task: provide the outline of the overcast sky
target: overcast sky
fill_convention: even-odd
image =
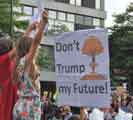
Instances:
[[[113,24],[113,20],[112,15],[115,14],[124,12],[126,8],[129,4],[131,2],[133,2],[133,0],[105,0],[105,9],[107,12],[107,16],[105,24],[107,26],[111,26]]]

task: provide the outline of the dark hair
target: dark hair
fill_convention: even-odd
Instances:
[[[13,43],[11,39],[4,37],[0,37],[0,55],[2,55],[10,51],[13,47]]]

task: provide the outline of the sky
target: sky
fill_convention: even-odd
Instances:
[[[113,25],[113,19],[112,15],[114,14],[118,14],[124,12],[131,1],[132,3],[133,1],[133,0],[105,0],[105,9],[107,12],[107,17],[105,22],[105,26],[108,27]]]

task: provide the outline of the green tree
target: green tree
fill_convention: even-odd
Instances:
[[[50,46],[43,45],[43,47],[42,45],[40,49],[39,47],[39,50],[37,58],[37,64],[40,66],[41,70],[51,71],[54,72],[55,71],[54,60],[54,47]]]
[[[3,32],[9,33],[10,31],[10,19],[11,15],[10,17],[11,13],[11,0],[0,0],[0,30]]]
[[[24,29],[27,27],[28,23],[28,21],[23,20],[17,21],[17,18],[21,16],[25,16],[25,14],[20,12],[14,9],[16,9],[18,8],[22,6],[19,4],[19,0],[0,0],[0,31],[4,32],[5,33],[9,33],[11,36],[15,30],[14,28],[17,27],[15,28]]]
[[[111,76],[113,84],[114,84],[118,83],[120,79],[124,79],[126,80],[130,77],[129,72],[132,65],[133,67],[133,55],[128,53],[132,52],[131,51],[133,46],[133,3],[130,3],[130,4],[124,13],[116,15],[114,15],[115,19],[115,23],[113,27],[111,29],[110,27],[111,33],[111,35],[109,37],[110,46],[111,66]]]

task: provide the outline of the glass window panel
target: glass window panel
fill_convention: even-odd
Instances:
[[[48,34],[49,35],[55,35],[61,33],[70,31],[74,31],[74,23],[73,23],[62,21],[50,19],[49,21]]]
[[[90,26],[86,25],[80,24],[75,24],[75,30],[88,29],[95,28],[93,27],[89,25]]]
[[[32,15],[32,7],[24,6],[24,13],[26,13],[28,15]]]
[[[72,14],[67,14],[67,21],[74,22],[74,15]]]
[[[56,19],[56,11],[53,11],[49,10],[49,18],[54,19]]]
[[[57,20],[55,20],[54,23],[51,33],[52,34],[57,34],[70,31],[74,31],[74,23],[66,22],[61,21]]]
[[[58,19],[61,20],[66,20],[66,14],[62,12],[58,12]]]
[[[104,20],[101,19],[100,22],[101,20],[101,27],[104,27]]]
[[[75,1],[77,0],[70,0],[70,4],[75,5]]]
[[[90,17],[84,17],[84,24],[87,25],[92,25],[92,18]]]
[[[69,0],[56,0],[54,1],[60,2],[69,3]]]
[[[95,0],[82,0],[82,6],[91,8],[95,8]]]
[[[89,7],[89,1],[87,0],[82,0],[82,6],[87,7]]]
[[[100,26],[100,19],[94,18],[93,19],[93,25],[96,26]]]
[[[96,0],[96,9],[100,9],[101,7],[101,0]]]
[[[51,19],[47,20],[49,21],[48,25],[49,23],[48,27],[48,31],[49,30],[53,29],[54,22],[55,21]]]
[[[37,15],[38,13],[38,8],[34,8],[34,10],[32,11],[34,11],[33,15]]]
[[[77,6],[81,6],[81,0],[76,0],[76,4]]]
[[[83,20],[84,22],[83,17],[84,16],[76,15],[76,19],[75,17],[76,23],[83,24]]]

